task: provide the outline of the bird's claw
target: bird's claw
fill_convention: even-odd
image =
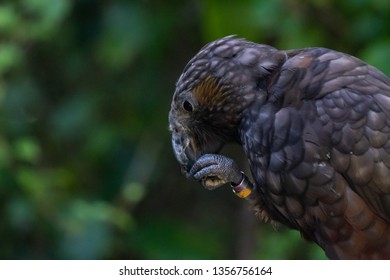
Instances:
[[[194,164],[190,170],[189,175],[195,179],[201,182],[204,187],[208,189],[214,189],[219,187],[227,183],[239,184],[242,179],[243,174],[241,173],[239,168],[235,161],[225,156],[217,154],[205,154],[198,159]]]

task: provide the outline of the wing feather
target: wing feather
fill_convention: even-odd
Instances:
[[[286,62],[280,72],[281,80],[290,86],[290,90],[276,85],[276,89],[285,92],[277,94],[290,102],[284,102],[282,106],[287,107],[291,106],[292,99],[297,107],[300,102],[314,102],[316,111],[321,127],[315,127],[313,130],[322,135],[327,135],[328,139],[322,139],[318,145],[330,149],[330,165],[348,181],[351,189],[355,191],[362,199],[368,203],[375,213],[390,222],[390,198],[390,168],[389,160],[390,156],[389,142],[390,134],[390,80],[378,70],[368,65],[355,57],[338,52],[325,49],[312,48],[303,50],[299,53],[294,52],[292,57]],[[302,64],[303,58],[311,63]],[[303,110],[301,114],[308,114]],[[313,126],[319,126],[316,122]]]

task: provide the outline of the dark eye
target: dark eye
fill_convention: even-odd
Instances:
[[[184,110],[189,111],[187,112],[192,112],[193,110],[193,106],[190,102],[186,100],[185,102],[184,100],[183,106]]]

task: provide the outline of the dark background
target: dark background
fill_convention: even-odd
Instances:
[[[301,240],[299,233],[281,228],[277,232],[269,225],[256,221],[245,202],[239,199],[226,187],[211,192],[203,189],[199,184],[187,180],[181,175],[171,149],[167,118],[175,83],[187,61],[207,42],[231,34],[284,49],[319,46],[340,50],[358,56],[390,75],[390,1],[386,0],[305,0],[272,0],[210,1],[180,0],[174,1],[10,0],[1,0],[0,5],[0,259],[289,259],[324,258],[324,254],[314,245]],[[245,161],[239,148],[230,147],[225,151],[245,165]]]

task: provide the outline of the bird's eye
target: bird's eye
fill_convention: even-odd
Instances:
[[[192,112],[193,110],[193,106],[189,101],[185,100],[183,104],[184,111],[185,110],[189,112]]]

